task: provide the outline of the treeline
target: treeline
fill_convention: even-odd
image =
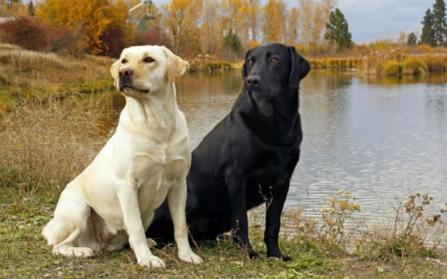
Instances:
[[[229,59],[239,59],[245,50],[263,42],[279,42],[306,47],[317,52],[326,46],[325,31],[334,0],[298,0],[300,8],[294,7],[289,8],[284,0],[269,0],[262,4],[260,0],[171,0],[162,5],[146,5],[132,12],[127,11],[141,1],[136,0],[51,0],[23,3],[19,0],[9,0],[2,3],[0,9],[0,15],[9,15],[21,17],[19,21],[1,26],[0,30],[2,41],[18,42],[32,49],[65,50],[71,47],[70,52],[86,52],[103,55],[116,55],[123,46],[134,44],[167,44],[175,51],[187,57],[193,57],[202,54]]]
[[[423,31],[421,35],[402,33],[398,41],[379,41],[364,45],[354,45],[347,21],[339,9],[332,10],[337,0],[296,0],[296,6],[287,6],[285,0],[184,0],[155,1],[153,5],[144,5],[138,9],[128,12],[133,7],[141,3],[141,0],[45,0],[24,2],[20,0],[0,0],[0,28],[0,40],[30,49],[47,51],[64,52],[75,55],[86,53],[100,55],[117,56],[124,46],[139,44],[163,44],[185,57],[203,57],[211,59],[240,60],[245,50],[264,42],[280,42],[295,46],[303,53],[310,56],[339,55],[363,56],[375,51],[379,51],[382,45],[395,48],[404,45],[424,45],[413,51],[425,50],[425,45],[436,47],[447,45],[447,30],[445,6],[444,0],[436,0],[433,8],[428,10],[423,22]]]

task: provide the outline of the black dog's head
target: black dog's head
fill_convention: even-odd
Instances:
[[[276,44],[266,44],[255,48],[248,51],[246,55],[242,71],[244,82],[244,87],[245,91],[251,92],[255,97],[268,98],[276,97],[280,92],[289,91],[286,89],[297,90],[299,85],[299,81],[305,77],[310,70],[310,65],[307,60],[297,53],[294,47],[290,47],[285,45],[274,43]]]

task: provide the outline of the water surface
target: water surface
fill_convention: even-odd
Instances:
[[[410,194],[418,191],[431,194],[438,203],[447,203],[447,76],[430,77],[417,79],[391,80],[368,80],[347,74],[336,74],[325,72],[313,72],[303,81],[300,96],[304,137],[300,162],[295,170],[286,204],[288,208],[302,208],[310,215],[318,215],[327,198],[334,195],[340,189],[350,191],[358,198],[362,208],[362,214],[373,219],[392,216],[394,205]],[[194,147],[228,112],[241,89],[241,80],[238,71],[216,75],[202,75],[198,74],[186,76],[177,85],[179,103],[187,118]],[[123,100],[118,100],[116,106],[119,110]]]

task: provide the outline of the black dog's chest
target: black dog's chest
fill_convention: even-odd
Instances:
[[[290,171],[290,166],[292,166],[292,172],[298,158],[298,154],[296,149],[277,148],[277,149],[264,150],[264,152],[258,152],[253,155],[251,166],[245,170],[246,174],[250,181],[265,186],[277,184],[279,180],[282,180],[284,176],[288,176]]]

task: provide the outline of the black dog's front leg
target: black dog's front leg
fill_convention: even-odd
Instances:
[[[246,184],[243,180],[239,179],[235,179],[235,177],[231,177],[231,178],[227,180],[229,192],[229,196],[232,213],[232,229],[233,239],[236,244],[247,252],[250,258],[255,258],[259,255],[257,251],[253,250],[249,241],[248,234],[248,220],[247,216],[246,193]]]
[[[267,247],[267,256],[281,258],[285,261],[291,260],[290,257],[282,254],[279,248],[278,241],[279,232],[280,230],[281,216],[284,204],[287,194],[289,186],[290,180],[287,180],[287,182],[279,185],[274,188],[271,199],[267,204],[266,223],[265,228],[264,241]]]

